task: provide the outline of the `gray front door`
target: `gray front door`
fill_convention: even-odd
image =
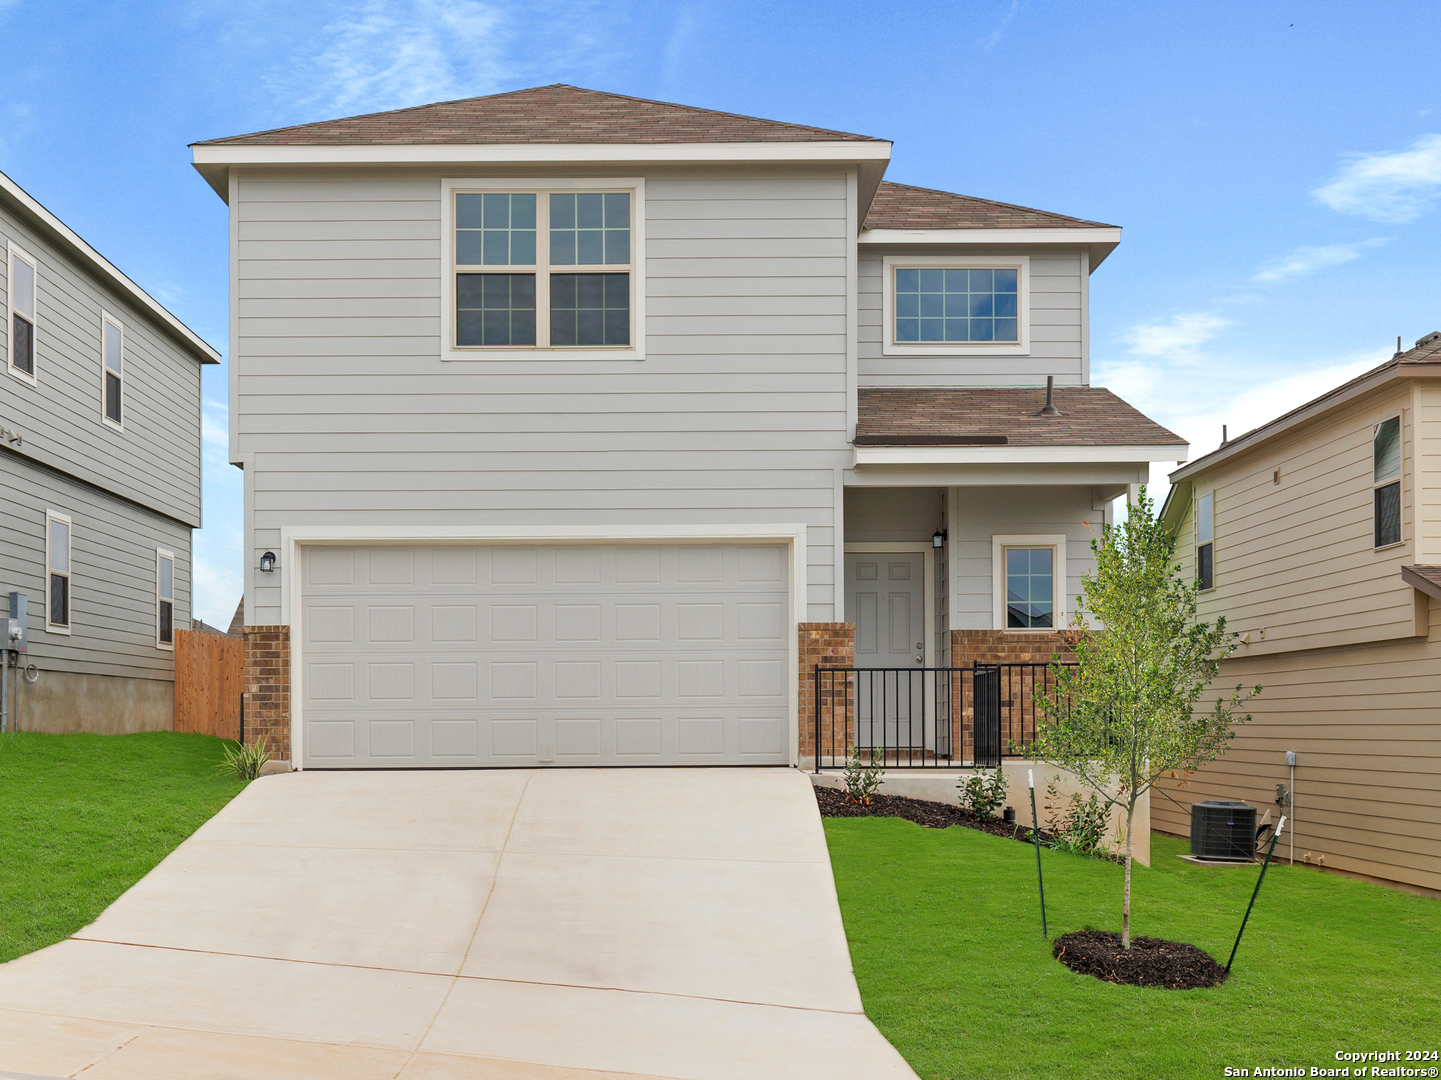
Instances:
[[[845,558],[845,603],[847,619],[856,623],[855,664],[857,668],[900,669],[858,677],[856,700],[856,744],[862,747],[894,747],[920,745],[923,678],[909,673],[918,671],[924,664],[924,554],[920,552],[846,553]]]

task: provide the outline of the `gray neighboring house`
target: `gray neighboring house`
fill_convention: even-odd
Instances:
[[[806,694],[817,659],[905,669],[1052,657],[1112,500],[1146,478],[1150,462],[1184,460],[1184,442],[1089,380],[1089,277],[1120,242],[1119,227],[885,180],[892,144],[882,139],[558,85],[195,143],[194,166],[230,208],[231,460],[246,473],[246,730],[300,767],[659,764],[802,764],[813,751]],[[934,731],[925,749],[962,761],[953,732]],[[1044,411],[1048,376],[1060,415]]]
[[[28,603],[28,649],[20,661],[33,678],[12,678],[14,717],[22,730],[119,732],[173,727],[174,629],[189,625],[192,530],[201,525],[201,366],[220,362],[220,355],[7,177],[0,173],[0,240],[5,248],[0,284],[8,314],[0,331],[0,429],[0,593],[25,592]]]

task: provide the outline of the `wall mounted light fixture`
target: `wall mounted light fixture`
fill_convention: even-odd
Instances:
[[[276,558],[275,554],[271,551],[267,551],[261,556],[259,568],[262,573],[269,573],[273,572],[275,566]]]
[[[932,545],[934,549],[939,549],[944,546],[947,536],[947,530],[938,528],[932,537]]]

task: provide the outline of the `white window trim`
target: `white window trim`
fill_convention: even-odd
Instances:
[[[174,638],[177,627],[175,616],[175,578],[176,562],[173,553],[164,549],[156,548],[155,607],[155,631],[156,647],[162,650],[174,651]],[[168,643],[161,641],[161,601],[169,602],[171,606],[171,624],[172,640]],[[171,597],[165,597],[160,593],[161,577],[161,561],[167,558],[171,564]]]
[[[123,323],[102,309],[101,314],[100,357],[100,410],[102,422],[107,427],[123,432],[125,415],[125,333]],[[121,419],[118,423],[110,418],[106,412],[105,387],[107,370],[105,352],[105,326],[107,322],[120,333],[121,342],[120,347],[120,407]]]
[[[480,362],[509,361],[549,362],[566,361],[644,360],[645,356],[645,178],[631,177],[552,178],[445,178],[441,182],[441,241],[442,299],[441,356],[442,360]],[[631,347],[585,346],[478,347],[457,348],[454,344],[456,316],[455,290],[456,286],[453,260],[455,192],[516,191],[552,192],[632,189],[632,263]],[[549,240],[537,233],[537,252]],[[537,281],[537,309],[541,303],[542,289]],[[538,313],[537,338],[541,333]]]
[[[1405,514],[1404,499],[1400,497],[1404,492],[1405,448],[1405,429],[1404,420],[1401,413],[1397,412],[1386,416],[1373,424],[1371,441],[1373,478],[1371,492],[1373,551],[1390,551],[1405,544]],[[1398,496],[1399,536],[1397,541],[1384,545],[1375,545],[1376,526],[1375,515],[1375,492],[1379,489],[1392,484],[1401,484]],[[1393,419],[1398,420],[1399,458],[1397,476],[1381,481],[1375,481],[1375,436],[1379,427]]]
[[[6,305],[7,319],[4,331],[6,346],[6,369],[14,377],[32,386],[37,386],[39,369],[38,328],[38,302],[40,278],[37,260],[22,248],[12,242],[7,242],[6,279]],[[12,305],[13,295],[13,265],[17,258],[31,267],[35,282],[35,298],[37,312],[25,315],[32,325],[33,372],[27,373],[14,366],[13,330],[16,311]]]
[[[1024,355],[1030,354],[1030,257],[1025,255],[972,256],[948,255],[888,255],[883,257],[882,302],[883,306],[882,355],[907,356]],[[913,343],[899,343],[895,342],[894,295],[895,270],[899,268],[956,268],[960,267],[1016,269],[1018,273],[1018,343],[981,342]]]
[[[1002,535],[992,534],[993,596],[993,628],[1008,633],[1050,633],[1064,629],[1067,624],[1065,605],[1067,583],[1066,538],[1063,534]],[[1049,547],[1054,550],[1053,575],[1053,626],[1049,628],[1009,628],[1006,624],[1006,582],[1004,552],[1006,548],[1040,548]]]
[[[1206,544],[1211,545],[1212,579],[1210,587],[1198,589],[1200,593],[1210,593],[1216,589],[1216,568],[1215,489],[1203,490],[1196,489],[1193,493],[1193,553],[1195,560],[1195,581],[1199,583],[1200,548]],[[1199,539],[1200,509],[1201,500],[1207,497],[1211,499],[1211,540],[1203,542]]]
[[[47,508],[46,512],[45,545],[45,575],[44,586],[45,630],[49,633],[68,635],[72,633],[74,617],[74,592],[73,587],[74,567],[73,544],[74,533],[73,522],[70,516],[64,513]],[[67,526],[67,564],[69,568],[65,573],[69,583],[68,595],[69,601],[69,624],[65,625],[51,623],[51,577],[54,572],[51,565],[51,522],[60,522]]]

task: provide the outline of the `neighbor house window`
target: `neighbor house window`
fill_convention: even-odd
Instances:
[[[1401,539],[1401,438],[1400,417],[1394,417],[1374,426],[1373,434],[1374,545],[1379,548],[1399,543]]]
[[[157,645],[161,648],[173,648],[174,638],[173,618],[174,614],[174,554],[162,549],[157,549]]]
[[[894,271],[895,309],[894,340],[898,343],[1019,342],[1018,271],[1013,268],[985,268],[895,267]]]
[[[1006,629],[1039,628],[1052,629],[1055,624],[1055,550],[1050,547],[1026,548],[1009,547],[1004,549],[1006,600]]]
[[[102,313],[102,395],[104,421],[118,427],[122,425],[123,355],[123,328],[120,323]]]
[[[1214,588],[1214,493],[1205,493],[1196,499],[1196,552],[1197,586],[1201,591]]]
[[[631,347],[634,338],[635,284],[634,217],[636,198],[632,190],[593,190],[480,192],[455,190],[453,197],[452,271],[455,279],[454,343],[457,349],[599,349]]]
[[[71,520],[69,516],[55,511],[47,510],[46,525],[47,560],[47,583],[46,629],[51,632],[69,633],[71,621]]]
[[[8,364],[11,373],[33,383],[35,379],[35,339],[37,272],[35,260],[20,249],[12,245],[8,248],[8,294],[10,341]]]

